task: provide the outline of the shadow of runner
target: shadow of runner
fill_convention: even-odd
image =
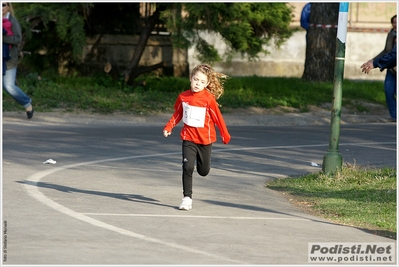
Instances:
[[[314,222],[316,222],[334,225],[338,225],[346,227],[350,227],[355,228],[364,232],[369,233],[376,235],[385,237],[396,240],[397,238],[397,233],[395,232],[383,230],[371,229],[367,229],[339,223],[324,221],[300,216],[282,212],[280,212],[273,210],[255,206],[239,204],[235,203],[225,202],[210,200],[201,200],[204,202],[210,203],[210,204],[228,207],[256,211],[264,212],[273,213],[284,215],[292,217],[296,217],[305,219],[310,220]]]
[[[295,215],[289,213],[281,212],[275,210],[249,205],[239,204],[235,203],[225,202],[210,200],[201,200],[204,202],[210,203],[210,204],[222,206],[235,208],[248,210],[264,212],[273,213],[284,215],[292,217],[295,217],[303,219],[312,221],[317,222],[334,225],[338,225],[338,224],[326,221],[319,220],[313,219],[307,217]]]
[[[175,210],[178,207],[159,203],[158,200],[140,195],[135,194],[131,194],[115,193],[105,192],[90,190],[84,190],[76,188],[60,185],[50,183],[38,182],[39,183],[28,181],[17,181],[17,183],[25,184],[39,187],[43,188],[56,190],[65,193],[77,193],[102,196],[117,199],[131,201],[141,203],[174,208]]]

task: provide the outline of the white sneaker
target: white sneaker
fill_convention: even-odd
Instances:
[[[189,197],[184,197],[182,200],[182,202],[179,207],[179,210],[188,210],[192,209],[192,199]]]

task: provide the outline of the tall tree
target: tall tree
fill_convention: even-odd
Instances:
[[[82,53],[83,47],[86,43],[86,35],[84,29],[85,19],[90,13],[91,4],[80,4],[71,3],[66,5],[65,3],[14,3],[14,7],[16,15],[23,29],[23,41],[21,48],[22,50],[28,40],[36,44],[35,48],[47,50],[53,46],[57,47],[67,45],[69,50],[69,54],[75,59]],[[38,36],[34,34],[39,32],[41,37],[49,38],[52,42],[47,42],[41,38],[37,38]],[[61,49],[55,49],[50,52],[61,51]]]
[[[139,39],[138,43],[135,50],[130,62],[128,66],[123,73],[125,82],[129,82],[131,75],[133,80],[141,74],[154,70],[163,66],[165,64],[162,62],[158,63],[151,66],[139,67],[139,62],[143,54],[149,38],[157,23],[159,23],[160,17],[161,12],[165,10],[168,7],[164,4],[160,4],[156,5],[153,3],[144,3],[144,13],[141,33]]]
[[[310,17],[310,25],[307,38],[306,56],[304,72],[302,78],[303,79],[309,81],[316,81],[320,82],[325,81],[333,81],[334,77],[334,72],[336,48],[337,28],[334,26],[338,24],[339,3],[312,3]]]
[[[65,61],[72,62],[76,61],[81,54],[86,41],[86,35],[84,29],[85,18],[89,15],[92,4],[88,3],[19,3],[13,3],[16,15],[23,29],[23,39],[20,49],[32,51],[30,58],[31,64],[40,64],[39,68],[52,68],[56,71],[58,68],[58,64]],[[40,56],[44,50],[46,54],[46,57]],[[39,61],[39,56],[43,59]]]
[[[172,32],[172,39],[176,47],[184,48],[188,48],[195,45],[200,60],[210,62],[216,62],[222,59],[229,59],[235,53],[239,53],[250,60],[257,59],[260,53],[268,54],[269,52],[265,47],[270,44],[274,44],[278,47],[283,43],[291,36],[293,31],[289,28],[293,17],[293,7],[285,3],[254,3],[178,3],[174,4],[167,10],[163,12],[163,17],[166,21],[168,29]],[[229,47],[228,52],[224,55],[220,55],[218,51],[202,37],[201,32],[207,32],[216,33],[220,35]]]

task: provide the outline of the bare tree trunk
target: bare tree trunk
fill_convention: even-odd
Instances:
[[[157,9],[152,15],[147,18],[145,24],[143,28],[137,45],[129,65],[124,72],[124,78],[127,83],[130,79],[134,79],[143,72],[141,71],[137,71],[139,62],[146,47],[149,38],[158,20],[161,12]],[[153,69],[157,69],[163,62],[153,65]],[[151,69],[152,66],[148,66],[147,69]]]
[[[309,81],[326,82],[334,81],[334,71],[336,46],[337,28],[334,26],[338,24],[339,3],[312,3],[310,18],[310,25],[315,25],[310,27],[307,36],[307,41],[305,65],[304,71],[302,79]]]

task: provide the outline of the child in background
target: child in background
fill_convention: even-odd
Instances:
[[[19,60],[19,47],[22,42],[22,29],[19,21],[15,18],[12,3],[8,2],[2,2],[2,18],[8,19],[11,23],[11,31],[7,34],[3,34],[2,38],[3,43],[10,45],[9,54],[10,58],[5,62],[5,72],[2,77],[3,90],[4,90],[19,104],[26,110],[26,114],[28,119],[32,119],[34,111],[32,104],[32,99],[22,91],[16,83],[17,72],[18,68]]]
[[[221,97],[224,91],[223,84],[228,75],[216,72],[209,64],[200,64],[193,69],[190,76],[190,89],[183,92],[178,96],[174,106],[175,111],[163,130],[164,137],[168,137],[172,133],[172,129],[183,119],[184,125],[180,134],[182,141],[182,170],[183,198],[179,208],[181,210],[188,210],[192,209],[192,177],[194,170],[195,160],[197,164],[197,172],[202,176],[209,175],[210,167],[212,143],[216,142],[216,134],[215,123],[219,130],[223,144],[228,144],[231,138],[228,131],[216,100]]]

